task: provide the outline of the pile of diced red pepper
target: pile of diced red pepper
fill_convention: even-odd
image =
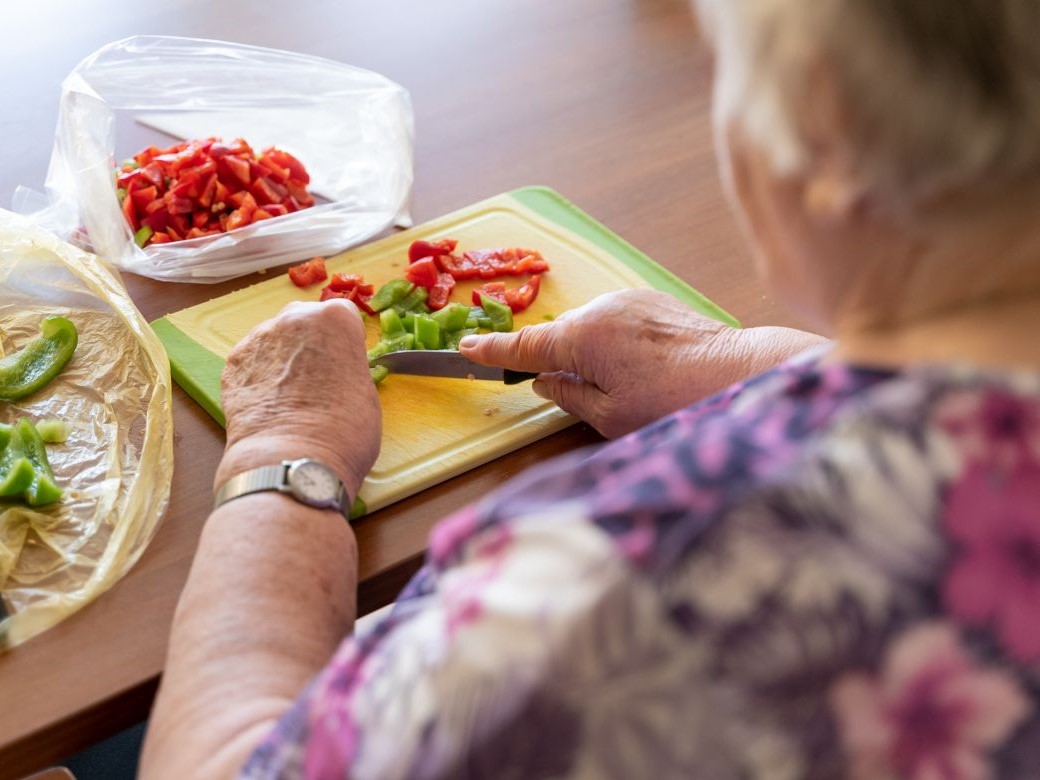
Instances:
[[[490,281],[472,292],[473,305],[481,305],[481,296],[486,296],[508,306],[515,313],[525,310],[537,297],[540,286],[540,274],[549,271],[549,264],[537,250],[522,248],[483,249],[464,252],[461,256],[454,254],[459,241],[452,239],[443,239],[434,242],[420,240],[412,243],[409,249],[409,264],[403,276],[410,282],[427,290],[426,306],[433,311],[443,308],[448,302],[457,281],[477,279],[494,279],[504,276],[517,276],[531,274],[529,280],[518,288],[507,288],[503,281]],[[364,312],[374,314],[368,303],[374,292],[373,285],[364,283],[363,277],[336,273],[322,291],[320,299],[343,298],[351,300]],[[318,257],[289,269],[290,279],[300,288],[328,279],[324,258]]]
[[[307,190],[310,177],[301,162],[288,152],[271,147],[258,154],[242,138],[226,143],[214,137],[206,140],[182,142],[164,149],[149,147],[122,164],[115,178],[124,215],[135,233],[135,241],[141,246],[215,235],[312,206],[315,201]]]

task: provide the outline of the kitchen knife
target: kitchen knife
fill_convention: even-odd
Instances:
[[[385,366],[391,373],[452,378],[502,381],[507,386],[535,378],[537,374],[481,365],[470,360],[453,350],[405,350],[388,353],[372,361],[373,366]]]

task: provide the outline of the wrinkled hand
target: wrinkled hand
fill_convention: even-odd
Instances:
[[[673,297],[662,292],[642,289],[621,291],[600,296],[584,306],[564,313],[552,322],[525,327],[513,333],[497,333],[463,339],[460,352],[479,363],[541,373],[532,386],[535,392],[592,425],[604,436],[614,439],[771,367],[793,355],[823,341],[821,337],[786,328],[735,329],[698,314]]]
[[[369,374],[364,342],[365,332],[359,313],[352,303],[339,299],[321,303],[290,303],[276,317],[257,326],[229,354],[222,380],[222,403],[226,417],[227,445],[214,484],[249,468],[301,457],[311,457],[325,462],[336,471],[354,497],[378,454],[381,434],[381,411],[377,393]]]

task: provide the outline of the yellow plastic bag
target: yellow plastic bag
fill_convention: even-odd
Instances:
[[[0,650],[16,645],[50,627],[98,597],[132,567],[153,536],[168,502],[173,466],[170,374],[166,352],[115,276],[96,258],[0,209],[0,353],[13,351],[37,334],[42,317],[56,314],[69,318],[79,329],[79,344],[69,364],[51,384],[31,396],[14,403],[0,402],[0,422],[11,423],[21,417],[62,419],[71,425],[67,443],[48,445],[48,456],[57,481],[66,493],[59,503],[36,509],[9,502],[0,505]]]

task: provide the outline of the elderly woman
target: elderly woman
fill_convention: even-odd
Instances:
[[[146,778],[281,777],[895,778],[960,780],[1040,777],[1040,349],[1040,3],[1035,0],[704,0],[701,12],[717,53],[716,116],[722,173],[772,291],[834,342],[784,329],[730,330],[704,320],[662,294],[636,290],[603,297],[548,324],[467,340],[462,351],[481,362],[541,372],[533,388],[617,440],[535,470],[436,527],[426,566],[375,630],[354,639],[355,537],[338,514],[275,492],[250,493],[220,505],[209,519],[175,622],[167,668],[143,759]],[[349,303],[297,304],[250,335],[230,357],[224,383],[229,442],[215,482],[284,460],[310,458],[325,464],[354,496],[379,447],[379,404],[365,369],[362,327]]]

